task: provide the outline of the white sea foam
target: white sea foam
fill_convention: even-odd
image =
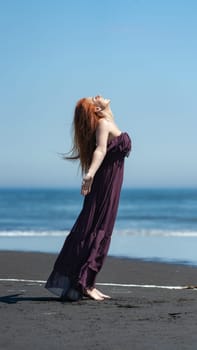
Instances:
[[[116,230],[115,233],[119,235],[128,236],[141,236],[164,237],[197,237],[197,231],[192,231],[186,230],[182,231],[174,230],[169,230],[149,229],[124,229],[122,230]]]
[[[28,231],[16,230],[12,230],[14,231],[0,231],[0,237],[50,237],[63,237],[67,235],[69,233],[66,231],[59,231],[61,230],[53,231],[36,231],[32,230]]]
[[[186,238],[197,237],[197,231],[192,231],[186,230],[182,231],[174,230],[169,230],[149,229],[115,229],[113,234],[120,236],[124,236],[129,237],[127,236],[149,237],[147,236],[154,237],[184,237]],[[67,236],[69,232],[68,231],[54,230],[42,231],[28,230],[30,231],[24,230],[14,230],[10,231],[2,230],[4,231],[0,231],[0,237],[65,237]]]

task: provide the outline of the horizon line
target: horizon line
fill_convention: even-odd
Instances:
[[[35,186],[31,185],[29,186],[0,186],[0,190],[46,190],[79,190],[80,188],[80,186],[55,186]],[[122,190],[130,189],[131,190],[140,190],[153,189],[157,190],[162,189],[169,189],[192,190],[197,190],[197,186],[188,186],[184,185],[180,186],[170,185],[150,186],[151,185],[143,186],[139,186],[123,185]]]

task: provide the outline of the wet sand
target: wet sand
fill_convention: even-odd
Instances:
[[[125,286],[97,285],[102,291],[111,295],[113,299],[97,302],[86,298],[76,302],[63,302],[48,292],[43,286],[52,268],[57,255],[40,253],[7,252],[1,251],[0,256],[0,279],[22,279],[26,281],[0,281],[0,350],[61,349],[112,350],[175,349],[197,349],[197,289],[190,289],[142,288],[141,285],[171,286],[197,286],[197,267],[141,261],[108,257],[102,270],[98,276],[97,283],[135,284],[139,286]]]

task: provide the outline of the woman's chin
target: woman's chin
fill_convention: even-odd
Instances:
[[[105,107],[108,107],[111,101],[110,99],[105,99]]]

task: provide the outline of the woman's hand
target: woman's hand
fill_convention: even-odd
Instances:
[[[90,193],[93,180],[93,176],[92,176],[88,173],[83,177],[81,189],[81,194],[85,196],[89,193]]]

